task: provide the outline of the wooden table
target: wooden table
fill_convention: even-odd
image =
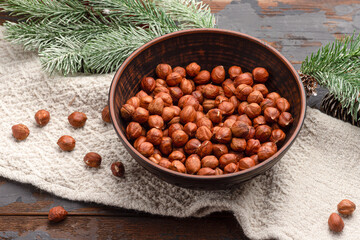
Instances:
[[[32,186],[0,178],[0,239],[122,239],[247,239],[238,223],[231,213],[218,213],[202,218],[178,218],[164,217],[123,209],[62,199],[40,190]],[[305,57],[323,45],[346,34],[358,33],[360,28],[360,1],[342,0],[321,0],[315,1],[307,0],[242,0],[206,0],[210,5],[217,18],[218,27],[239,31],[263,39],[280,51],[298,68]],[[59,205],[65,207],[69,213],[69,217],[64,221],[57,224],[48,223],[47,214],[50,208]],[[319,109],[321,97],[326,93],[326,89],[320,89],[317,96],[308,98],[308,105]],[[6,20],[16,20],[3,13],[0,16],[0,23]]]

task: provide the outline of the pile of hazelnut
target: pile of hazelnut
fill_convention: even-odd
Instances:
[[[252,72],[242,72],[242,68],[238,66],[231,66],[228,70],[228,76],[223,66],[215,66],[211,72],[202,69],[197,63],[193,62],[184,68],[179,66],[173,68],[168,64],[163,63],[156,66],[156,79],[147,75],[141,79],[141,90],[121,107],[121,116],[127,122],[126,133],[128,139],[139,152],[153,162],[163,167],[182,173],[202,175],[220,175],[226,173],[232,173],[250,168],[272,156],[277,152],[277,148],[284,140],[286,136],[285,131],[293,121],[288,101],[275,92],[270,92],[264,84],[269,78],[269,73],[264,67],[255,67]]]

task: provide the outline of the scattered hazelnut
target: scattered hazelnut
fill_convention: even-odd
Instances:
[[[20,140],[25,140],[28,136],[30,132],[28,128],[23,124],[12,125],[12,133],[15,139]]]
[[[210,72],[206,70],[203,70],[201,71],[197,74],[193,80],[196,84],[200,85],[201,84],[205,84],[209,82],[210,80]]]
[[[52,222],[59,222],[65,219],[68,214],[68,212],[61,206],[58,206],[51,208],[48,215],[48,220]]]
[[[278,123],[280,126],[285,128],[292,124],[294,120],[292,116],[289,112],[282,112],[279,117],[278,122]]]
[[[256,103],[251,103],[245,107],[244,111],[246,115],[250,118],[254,118],[260,115],[261,113],[261,107]]]
[[[184,125],[184,129],[183,129],[186,134],[190,137],[195,137],[195,135],[197,130],[197,126],[196,124],[192,122],[189,122]]]
[[[153,144],[154,145],[160,145],[163,135],[163,132],[159,129],[155,128],[151,128],[147,133],[147,141]]]
[[[280,129],[275,129],[271,131],[270,141],[276,143],[281,143],[285,140],[286,134]]]
[[[190,105],[188,105],[184,107],[180,113],[180,121],[185,124],[189,122],[195,122],[196,118],[196,111],[194,107]]]
[[[214,68],[213,69],[211,73],[211,79],[214,83],[218,84],[222,83],[225,79],[225,70],[223,66],[217,66]]]
[[[175,160],[171,163],[170,168],[171,170],[176,171],[180,173],[186,173],[186,169],[183,163],[177,160]]]
[[[337,206],[337,209],[340,214],[346,215],[350,215],[355,211],[356,207],[356,205],[351,201],[347,199],[343,199]]]
[[[234,86],[237,87],[242,84],[245,84],[250,86],[253,85],[253,79],[251,74],[247,72],[245,73],[243,73],[235,77],[234,82]]]
[[[114,162],[111,166],[111,170],[113,175],[117,177],[123,177],[125,173],[125,170],[124,166],[122,162]]]
[[[84,161],[87,166],[96,168],[100,166],[102,160],[101,156],[97,153],[94,152],[90,152],[85,155],[83,161],[84,159]]]
[[[154,151],[154,145],[152,143],[148,142],[144,142],[140,144],[137,150],[143,155],[146,157],[151,157],[149,156],[153,155]]]
[[[268,72],[265,68],[261,67],[256,67],[258,68],[254,68],[252,72],[254,79],[254,80],[258,82],[263,83],[267,81],[269,77],[269,73]]]
[[[199,126],[201,127],[198,127],[197,131],[195,136],[197,136],[195,137],[201,141],[211,140],[209,139],[211,139],[213,134],[212,133],[210,129],[208,127],[204,126]]]
[[[256,165],[255,161],[253,161],[255,160],[249,157],[246,157],[241,159],[240,160],[238,165],[240,170],[243,170],[248,169]]]
[[[232,132],[230,128],[226,127],[221,127],[215,134],[215,140],[220,143],[224,143],[225,144],[230,142],[232,138]]]
[[[171,136],[171,137],[173,141],[173,145],[176,147],[181,147],[185,145],[188,141],[188,137],[189,138],[187,134],[182,130],[176,130]]]
[[[219,161],[215,156],[211,155],[207,156],[206,156],[201,159],[201,165],[204,169],[204,167],[208,167],[213,169],[217,167],[219,165]]]
[[[68,116],[68,120],[71,125],[76,128],[79,128],[84,126],[86,122],[87,118],[86,114],[81,112],[74,112]]]
[[[44,110],[41,110],[37,111],[35,115],[35,119],[37,123],[40,126],[44,126],[48,124],[46,123],[48,123],[50,119],[50,115],[48,111]]]
[[[63,136],[59,138],[57,143],[60,148],[65,151],[72,151],[74,149],[76,141],[75,140],[73,137],[66,135]]]
[[[237,151],[235,152],[240,152],[245,151],[247,144],[245,139],[241,138],[232,138],[230,146],[232,150]]]
[[[188,174],[194,174],[198,172],[201,167],[201,163],[199,155],[193,154],[186,159],[185,166]]]
[[[210,140],[205,140],[207,141],[202,142],[200,146],[197,151],[197,153],[200,157],[204,157],[208,155],[212,154],[213,146],[212,142],[208,141]]]
[[[256,84],[254,85],[253,86],[253,90],[256,91],[260,91],[265,98],[266,96],[269,92],[267,88],[264,84]]]
[[[104,122],[111,123],[110,113],[109,111],[109,107],[107,106],[106,105],[102,111],[102,119]],[[132,111],[132,110],[133,109],[129,110]],[[134,109],[135,111],[135,108]]]
[[[281,111],[279,112],[285,112],[289,111],[290,107],[290,103],[284,98],[279,98],[276,100],[276,104],[277,108]]]
[[[194,138],[192,139],[190,139],[186,144],[184,148],[185,152],[190,155],[193,154],[197,153],[198,150],[201,145],[201,143],[198,139]]]
[[[242,73],[242,71],[241,67],[237,66],[231,66],[228,71],[230,78],[233,80]]]
[[[238,171],[238,167],[237,164],[233,163],[230,163],[224,167],[224,173],[233,173]]]
[[[215,170],[207,167],[203,168],[201,168],[197,173],[197,175],[215,175]]]
[[[144,77],[143,79],[142,77],[141,83],[141,87],[145,92],[150,93],[155,89],[155,79],[151,77]]]
[[[172,69],[170,65],[168,64],[158,64],[155,70],[156,71],[156,75],[160,78],[162,79],[166,79],[167,76],[171,73],[172,73]]]
[[[186,77],[186,72],[185,68],[178,66],[174,68],[173,71],[173,72],[177,72],[178,73],[184,78]]]
[[[181,162],[184,163],[186,159],[186,157],[184,153],[180,151],[174,151],[169,155],[168,159],[170,159],[168,160],[172,162],[176,160]]]
[[[199,74],[199,73],[201,69],[201,67],[195,62],[194,62],[190,63],[190,64],[186,66],[186,71],[187,75],[191,76],[189,77],[194,77]]]
[[[328,221],[329,229],[332,231],[336,232],[340,232],[342,231],[344,227],[344,223],[341,217],[336,213],[332,213],[329,218]]]

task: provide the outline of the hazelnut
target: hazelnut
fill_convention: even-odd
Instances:
[[[74,138],[70,136],[66,135],[60,137],[57,142],[58,146],[64,151],[71,151],[75,148],[75,144],[76,142]]]
[[[265,98],[266,96],[269,92],[267,88],[264,84],[256,84],[254,85],[253,86],[253,90],[256,91],[260,91]]]
[[[287,127],[292,124],[294,120],[292,116],[289,112],[282,112],[280,115],[278,120],[278,124],[282,127]]]
[[[269,93],[266,97],[266,98],[271,99],[272,99],[275,103],[277,99],[281,98],[281,96],[277,93],[275,92],[273,92]]]
[[[201,168],[197,173],[197,175],[215,175],[215,170],[207,167],[203,168]]]
[[[184,155],[185,153],[185,151],[183,147],[176,147],[178,148],[173,148],[173,151],[179,151],[183,153]]]
[[[161,116],[165,122],[167,122],[171,120],[175,117],[175,109],[171,107],[165,107],[164,106],[163,111]]]
[[[134,144],[135,149],[139,150],[138,149],[139,145],[144,142],[146,142],[146,137],[145,136],[141,136],[139,137],[135,140],[133,146]]]
[[[159,162],[162,158],[160,154],[156,153],[155,154],[155,150],[154,149],[154,154],[153,155],[149,157],[149,160],[156,164],[159,164]]]
[[[255,128],[261,125],[265,125],[266,124],[266,120],[264,116],[260,115],[259,116],[253,119],[253,125]]]
[[[215,107],[218,107],[220,103],[225,102],[229,100],[227,97],[219,95],[219,97],[218,95],[215,99],[214,105],[215,103]]]
[[[224,167],[224,173],[233,173],[238,171],[238,167],[237,164],[233,163],[230,163]]]
[[[257,154],[259,149],[261,145],[259,140],[255,139],[249,139],[247,142],[246,146],[245,153],[250,156],[251,155]]]
[[[228,149],[226,145],[224,144],[212,144],[212,151],[213,153],[218,159],[223,155],[228,153]]]
[[[68,212],[61,206],[58,206],[51,208],[48,215],[48,220],[52,222],[59,222],[65,219],[68,214]]]
[[[196,86],[195,90],[201,92],[202,93],[204,88],[205,88],[206,85],[200,85]]]
[[[259,162],[258,159],[258,155],[254,154],[255,155],[251,155],[250,158],[252,158],[254,161],[256,166]]]
[[[187,95],[192,94],[193,88],[193,87],[190,81],[184,78],[183,78],[180,83],[180,89],[182,90],[183,94]]]
[[[151,157],[149,156],[153,155],[154,151],[154,145],[152,143],[148,142],[144,142],[140,144],[137,150],[143,155],[146,157]]]
[[[211,99],[215,99],[219,94],[219,87],[212,84],[207,84],[204,88],[202,93],[205,98]]]
[[[163,102],[162,98],[155,98],[148,106],[148,110],[150,114],[158,115],[161,116],[163,111],[164,106],[164,102]]]
[[[229,116],[225,119],[237,120],[237,117],[239,116],[235,115],[231,115]]]
[[[235,121],[231,127],[232,135],[235,137],[241,138],[245,138],[249,133],[249,126],[245,123],[241,121]]]
[[[244,153],[243,152],[239,152],[231,151],[228,153],[233,154],[234,154],[236,158],[236,162],[239,162],[240,159],[244,157]]]
[[[188,105],[184,107],[180,113],[180,121],[185,124],[186,123],[191,122],[195,122],[196,118],[196,111],[194,107],[190,105]]]
[[[172,162],[176,160],[181,162],[184,163],[186,159],[186,157],[184,153],[180,151],[174,151],[169,155],[168,159],[170,159],[168,160]]]
[[[208,167],[213,169],[217,167],[219,165],[219,161],[215,156],[211,155],[207,156],[206,156],[201,159],[201,165],[204,169],[204,167]]]
[[[340,232],[342,231],[344,227],[344,223],[341,217],[336,213],[332,213],[329,218],[328,221],[329,229],[334,232]]]
[[[240,104],[240,101],[235,97],[237,96],[233,96],[229,98],[229,102],[231,102],[232,103],[234,107],[234,110],[235,112],[238,108]]]
[[[173,133],[177,130],[183,130],[183,126],[179,123],[174,123],[176,124],[171,124],[169,128],[168,127],[169,132],[169,136],[171,137]]]
[[[188,174],[194,174],[198,172],[201,167],[201,163],[199,155],[193,154],[186,159],[185,166]]]
[[[169,155],[172,151],[173,150],[172,145],[172,139],[169,137],[162,137],[159,147],[160,152],[165,155]]]
[[[181,173],[186,173],[186,169],[183,163],[177,160],[175,160],[171,163],[170,168],[171,170]]]
[[[230,146],[232,150],[236,151],[237,152],[241,152],[245,150],[247,145],[246,140],[242,138],[232,138]]]
[[[97,153],[93,152],[90,152],[86,154],[83,160],[84,160],[85,164],[90,167],[94,167],[96,168],[100,166],[102,160],[101,156]]]
[[[12,133],[15,139],[20,140],[25,140],[28,136],[30,132],[28,128],[26,128],[28,127],[22,124],[18,124],[13,126],[12,127]]]
[[[149,96],[145,96],[141,98],[140,99],[140,107],[141,107],[147,110],[149,105],[153,100],[153,97],[148,95]]]
[[[163,121],[162,117],[161,117],[157,115],[151,115],[148,120],[148,124],[150,128],[154,128],[163,129],[164,125],[164,121]]]
[[[212,142],[211,142],[207,140],[203,142],[202,142],[200,146],[197,151],[197,153],[200,157],[204,157],[211,154],[213,150],[213,146]]]
[[[238,107],[238,111],[239,115],[245,114],[244,113],[245,108],[248,104],[249,106],[249,103],[245,101],[243,102],[241,102]]]
[[[250,118],[254,118],[260,115],[261,113],[261,107],[256,103],[251,103],[245,107],[244,111],[246,115]]]
[[[245,158],[240,159],[238,166],[240,170],[243,170],[248,169],[256,165],[255,161],[253,161],[255,160],[249,157],[245,157]]]
[[[263,83],[267,81],[269,77],[269,73],[268,72],[265,68],[261,67],[256,67],[258,68],[254,68],[252,72],[254,79],[254,80],[258,82]]]
[[[255,133],[255,137],[257,140],[258,138],[260,142],[266,142],[270,138],[272,130],[270,126],[266,125],[261,125],[257,127],[256,126]]]
[[[129,120],[128,121],[132,119],[133,114],[135,113],[135,109],[132,105],[128,104],[124,104],[121,109],[120,112],[121,110],[121,115],[125,120]]]
[[[201,127],[198,127],[197,131],[195,136],[197,136],[195,137],[201,141],[211,140],[209,139],[211,139],[213,134],[212,133],[208,127],[204,126],[199,126]]]
[[[106,105],[102,111],[102,120],[105,122],[109,123],[111,122],[109,109],[108,105],[107,107]]]
[[[264,112],[266,108],[271,107],[276,107],[276,105],[275,101],[269,98],[265,98],[260,104],[260,105],[262,112]]]
[[[135,109],[139,107],[140,107],[140,98],[136,97],[132,97],[128,100],[127,100],[126,104],[128,104],[132,105]]]
[[[223,122],[222,121],[222,114],[220,110],[221,109],[214,108],[216,109],[212,109],[208,111],[207,115],[210,120],[215,124]]]
[[[243,101],[247,99],[248,96],[253,90],[251,86],[245,84],[241,84],[237,87],[236,88],[234,93],[235,95],[238,99]]]
[[[232,97],[234,95],[235,91],[235,87],[233,83],[226,83],[228,84],[223,84],[222,87],[223,87],[224,95],[227,97]]]
[[[164,106],[170,106],[174,103],[173,102],[171,95],[168,93],[162,92],[160,92],[156,94],[154,98],[161,98],[164,102]]]
[[[68,120],[71,125],[76,128],[79,128],[84,126],[86,122],[87,118],[86,114],[81,112],[74,112],[68,116]]]
[[[211,109],[215,108],[215,100],[209,99],[204,99],[202,106],[203,105],[204,112],[208,112]]]
[[[123,163],[121,162],[114,162],[111,166],[111,170],[114,176],[119,177],[123,177],[125,173],[125,169]]]
[[[197,111],[196,114],[196,121],[197,123],[200,119],[205,118],[205,114],[201,111]]]
[[[212,82],[217,83],[215,84],[219,84],[222,83],[225,79],[225,70],[223,66],[217,66],[214,68],[213,69],[211,73],[211,78]]]
[[[142,132],[142,128],[140,124],[136,122],[130,122],[127,127],[126,129],[126,133],[127,137],[131,140],[136,139],[141,136]]]
[[[350,215],[355,211],[356,207],[356,205],[351,201],[347,199],[343,199],[337,206],[337,209],[340,214],[346,215]]]
[[[276,104],[277,108],[281,111],[279,112],[285,112],[289,111],[290,107],[290,103],[284,98],[279,98],[276,100]]]
[[[201,104],[203,103],[204,99],[202,92],[198,91],[194,91],[190,94]]]
[[[235,109],[235,108],[232,102],[229,102],[228,101],[220,103],[218,107],[223,115],[228,116],[234,113]]]
[[[35,115],[35,119],[37,123],[40,126],[44,126],[48,124],[46,123],[48,123],[50,119],[50,115],[48,111],[44,110],[41,110],[37,111]]]
[[[169,121],[168,124],[170,125],[176,123],[180,123],[180,117],[175,117]]]
[[[159,162],[159,166],[169,169],[171,165],[171,162],[167,159],[166,158],[162,158]]]
[[[262,144],[258,150],[258,155],[259,161],[263,161],[269,158],[277,152],[277,148],[275,143],[271,142],[267,142],[267,143]]]
[[[163,132],[159,129],[155,128],[151,128],[147,133],[147,141],[153,144],[154,145],[159,145],[161,142],[163,136]]]
[[[264,99],[262,93],[259,91],[255,90],[249,94],[247,98],[247,102],[250,103],[255,103],[260,104],[263,100]]]
[[[186,71],[187,75],[191,76],[189,77],[194,77],[199,74],[199,73],[201,69],[201,67],[195,62],[194,62],[190,63],[190,64],[186,66]]]
[[[139,98],[140,99],[143,97],[148,96],[148,95],[145,91],[141,90],[135,95],[135,96]]]
[[[169,88],[170,94],[174,103],[177,103],[179,100],[183,95],[183,94],[182,90],[178,87],[171,87]]]
[[[223,175],[224,174],[223,170],[217,167],[215,170],[215,175]]]
[[[255,128],[253,126],[249,126],[249,134],[244,138],[247,140],[251,139],[255,137]]]
[[[148,121],[149,116],[149,112],[145,108],[139,107],[137,108],[136,108],[134,113],[133,116],[133,120],[139,123],[144,123]]]
[[[201,142],[197,139],[193,138],[195,139],[190,139],[186,144],[184,148],[185,152],[190,155],[193,154],[197,153],[198,150],[201,145]]]
[[[271,107],[267,107],[264,111],[264,116],[267,122],[272,123],[277,122],[280,115],[280,113],[277,108]]]
[[[280,125],[279,127],[278,123],[273,123],[271,126],[273,130],[278,129],[280,129]]]
[[[286,136],[284,132],[280,129],[274,129],[276,130],[272,130],[270,138],[270,141],[276,143],[282,143],[285,139]]]
[[[186,72],[185,68],[178,66],[174,68],[173,71],[173,72],[177,72],[178,73],[184,78],[186,77]]]
[[[209,82],[210,80],[210,72],[206,70],[203,70],[201,71],[195,76],[193,80],[196,84],[200,85],[201,84],[205,84]]]
[[[182,97],[179,100],[178,105],[180,108],[184,108],[185,106],[189,106],[189,105],[194,107],[196,111],[197,110],[198,110],[199,105],[200,105],[196,98],[191,95],[186,95]]]
[[[175,112],[175,116],[180,116],[181,108],[177,106],[173,105],[174,106],[169,106],[174,109]]]
[[[231,66],[228,71],[229,75],[232,80],[234,79],[242,73],[242,71],[241,67],[237,66]]]
[[[183,129],[186,134],[190,137],[194,137],[196,133],[197,129],[197,125],[196,124],[192,122],[189,122],[184,125],[184,129]]]
[[[243,115],[238,116],[236,120],[239,121],[240,121],[248,125],[248,126],[252,126],[252,122],[249,117],[245,114],[241,114]]]
[[[168,64],[158,64],[155,70],[157,76],[162,79],[166,79],[167,76],[171,73],[172,73],[172,69],[170,65]]]
[[[155,89],[155,79],[151,77],[143,77],[141,81],[141,87],[145,92],[150,93]]]
[[[155,96],[159,93],[163,92],[164,93],[170,94],[170,92],[167,87],[161,86],[156,86],[153,92],[153,93]]]
[[[237,120],[232,119],[229,119],[225,120],[223,124],[225,124],[222,126],[227,127],[231,128],[233,126],[236,121]]]
[[[232,137],[232,132],[230,128],[226,127],[221,127],[215,134],[215,140],[220,143],[229,143],[231,141]]]
[[[188,141],[188,137],[189,138],[187,134],[182,130],[177,130],[172,133],[171,137],[173,141],[173,145],[176,147],[181,147],[185,145]]]
[[[250,86],[253,85],[253,78],[251,74],[247,72],[245,73],[243,73],[239,75],[234,78],[234,84],[235,88],[242,84],[245,84]]]

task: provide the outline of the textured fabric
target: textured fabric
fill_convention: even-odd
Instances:
[[[111,124],[105,124],[101,119],[101,110],[106,104],[109,86],[113,75],[84,75],[73,77],[50,77],[42,71],[36,54],[25,52],[20,47],[9,44],[0,36],[0,128],[1,135],[0,148],[0,175],[20,182],[29,183],[54,194],[68,199],[94,202],[157,214],[182,217],[191,216],[203,216],[212,212],[226,210],[232,211],[248,236],[253,239],[360,239],[360,214],[358,209],[351,218],[345,219],[345,227],[342,235],[334,235],[328,230],[327,221],[330,213],[335,212],[337,203],[347,197],[360,205],[360,149],[360,129],[325,115],[316,110],[307,109],[307,118],[300,134],[288,153],[272,169],[232,190],[218,191],[196,191],[179,188],[161,181],[143,169],[130,156],[120,142]],[[87,113],[88,119],[84,128],[74,129],[68,123],[67,116],[74,111],[81,111]],[[84,165],[83,156],[90,151],[95,151],[102,155],[103,161],[100,169],[89,169]],[[11,135],[11,125],[22,123],[29,127],[31,135],[24,141],[18,142]],[[60,151],[56,143],[59,137],[67,134],[76,138],[76,149],[71,152]],[[35,125],[34,114],[38,109],[46,109],[51,113],[51,119],[48,125],[42,128]],[[120,179],[112,176],[109,165],[116,160],[122,160],[126,169],[126,178]]]

